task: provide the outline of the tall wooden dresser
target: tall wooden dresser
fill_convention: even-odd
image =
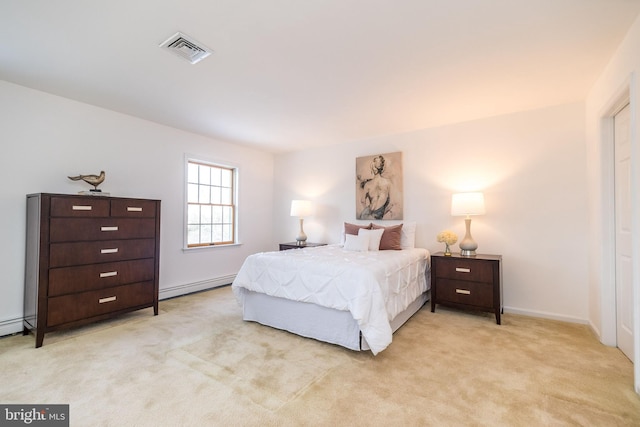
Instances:
[[[42,346],[45,332],[77,326],[109,318],[127,312],[153,306],[154,316],[158,314],[160,213],[160,201],[156,200],[40,193],[27,195],[27,239],[24,308],[24,334],[34,331],[36,338],[36,347]]]

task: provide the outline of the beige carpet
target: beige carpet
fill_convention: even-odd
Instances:
[[[434,315],[425,307],[397,332],[390,347],[374,358],[369,352],[355,352],[241,320],[240,308],[227,287],[161,302],[159,316],[153,317],[150,309],[88,327],[46,335],[43,348],[34,349],[34,337],[13,336],[0,339],[0,403],[70,403],[71,426],[248,426],[349,425],[458,426],[462,425],[549,426],[579,425],[608,426],[640,425],[640,397],[633,392],[632,363],[616,349],[602,346],[585,326],[506,314],[500,327],[489,314],[475,314],[439,308]]]

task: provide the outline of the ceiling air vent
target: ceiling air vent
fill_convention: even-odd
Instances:
[[[170,51],[193,64],[198,62],[210,55],[213,51],[188,36],[179,32],[177,33],[162,43],[160,47]]]

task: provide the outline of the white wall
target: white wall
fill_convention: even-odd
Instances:
[[[0,81],[0,139],[2,143],[0,162],[0,270],[3,274],[0,283],[0,335],[21,331],[24,274],[26,194],[43,192],[72,194],[88,189],[86,184],[67,180],[68,175],[106,171],[107,178],[100,188],[114,196],[162,199],[161,227],[160,294],[161,298],[229,282],[229,278],[234,276],[247,255],[275,247],[271,228],[273,205],[273,155],[192,134],[125,115]],[[193,154],[240,167],[239,229],[242,245],[189,251],[183,251],[184,153]]]
[[[640,142],[638,132],[640,121],[638,75],[640,69],[640,18],[638,18],[617,50],[608,65],[591,90],[586,102],[586,131],[588,167],[588,185],[590,189],[589,210],[589,234],[591,238],[589,244],[589,316],[592,326],[600,336],[602,342],[611,345],[616,345],[615,291],[613,259],[613,220],[610,202],[613,198],[613,190],[610,177],[612,172],[611,147],[612,141],[608,128],[610,121],[606,119],[613,114],[613,108],[622,97],[628,97],[631,104],[632,184],[632,226],[634,306],[635,360],[635,391],[640,393],[640,214]]]
[[[308,198],[316,201],[317,215],[305,220],[305,231],[310,241],[339,243],[342,221],[355,221],[355,157],[399,151],[403,152],[405,207],[405,219],[417,222],[417,244],[434,252],[445,248],[436,242],[436,234],[443,229],[452,228],[462,240],[465,231],[463,217],[450,217],[450,198],[453,191],[484,190],[487,211],[485,216],[473,217],[472,234],[479,245],[479,252],[503,255],[505,311],[586,323],[588,318],[587,261],[587,196],[584,136],[584,104],[577,103],[402,134],[331,147],[277,155],[275,163],[275,192],[274,225],[276,237],[281,241],[292,241],[297,233],[297,220],[288,216],[291,198]]]

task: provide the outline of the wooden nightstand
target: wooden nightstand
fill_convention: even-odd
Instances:
[[[501,324],[501,314],[503,309],[502,300],[502,284],[501,255],[485,255],[479,254],[472,257],[464,257],[458,254],[454,254],[445,257],[443,251],[431,255],[431,311],[435,312],[436,303],[458,308],[494,312],[497,324]]]
[[[298,245],[297,242],[290,242],[286,243],[280,243],[279,245],[279,249],[280,251],[292,249],[298,249],[308,247],[326,246],[326,243],[315,243],[307,242],[306,244],[302,245]]]

